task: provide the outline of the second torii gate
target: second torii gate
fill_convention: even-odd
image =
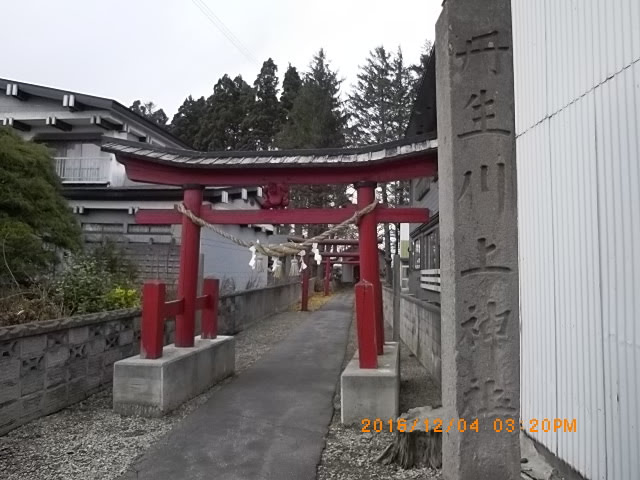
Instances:
[[[208,223],[225,225],[260,224],[339,224],[375,202],[376,183],[432,176],[437,172],[437,148],[434,141],[419,137],[391,143],[354,149],[242,152],[216,152],[208,153],[169,149],[151,145],[114,139],[105,140],[101,149],[115,154],[118,161],[124,165],[129,180],[183,187],[183,204],[187,210]],[[360,287],[373,292],[373,303],[357,310],[359,358],[361,368],[377,368],[377,356],[383,353],[384,337],[381,282],[379,277],[377,223],[423,223],[428,221],[428,211],[423,208],[395,208],[379,205],[372,211],[361,217],[358,225],[361,280]],[[283,184],[341,184],[352,183],[357,191],[357,206],[329,209],[287,209],[223,211],[202,207],[204,186],[237,186]],[[200,226],[175,210],[147,210],[136,213],[136,222],[143,224],[182,224],[182,234],[178,298],[183,304],[182,311],[176,318],[175,347],[191,347],[194,343],[199,249],[200,245]]]
[[[325,266],[324,287],[324,295],[328,297],[330,288],[330,280],[332,263],[341,263],[336,261],[332,262],[331,258],[337,258],[356,257],[359,259],[359,252],[343,251],[336,251],[335,247],[340,245],[353,246],[359,245],[359,239],[343,238],[329,238],[331,239],[322,240],[317,243],[320,245],[325,245],[325,248],[333,247],[334,250],[326,250],[320,255],[323,257],[330,257],[325,259],[323,262]],[[302,237],[288,237],[288,241],[300,243],[305,241],[306,239]],[[359,260],[347,263],[355,264],[359,264]],[[378,243],[382,243],[382,240],[378,238]]]

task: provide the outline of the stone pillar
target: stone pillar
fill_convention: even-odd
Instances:
[[[455,426],[443,435],[443,473],[446,480],[495,480],[519,478],[520,465],[519,430],[519,324],[515,137],[514,132],[513,53],[510,0],[446,0],[436,28],[436,62],[440,200],[442,339],[442,370],[443,400],[447,421],[453,420]]]

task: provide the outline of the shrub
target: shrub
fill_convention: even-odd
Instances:
[[[140,305],[140,294],[136,289],[117,286],[107,293],[105,300],[109,309],[113,309],[132,308]]]
[[[134,267],[122,254],[116,246],[108,244],[95,250],[90,254],[77,257],[53,287],[53,294],[67,315],[98,312],[100,311],[134,307],[139,305],[140,295],[138,291],[134,286],[137,275]]]
[[[23,140],[9,128],[0,127],[0,259],[0,283],[10,283],[16,286],[29,285],[51,271],[59,258],[58,251],[76,251],[80,246],[80,230],[76,221],[61,193],[60,183],[55,173],[52,159],[48,150],[44,146]]]
[[[99,262],[90,257],[85,257],[74,262],[54,285],[54,296],[58,301],[64,311],[71,315],[76,314],[97,312],[103,309],[107,293],[111,290],[113,281],[112,276],[102,268]]]

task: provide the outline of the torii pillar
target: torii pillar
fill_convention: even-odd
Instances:
[[[358,227],[359,231],[360,279],[370,283],[374,286],[374,314],[372,319],[365,319],[369,328],[374,327],[376,351],[379,356],[383,353],[384,345],[384,326],[382,296],[382,288],[380,280],[378,251],[377,226],[377,220],[373,213],[365,215],[360,219]],[[357,206],[360,211],[375,201],[375,189],[377,185],[375,182],[359,182],[354,185],[357,192]],[[358,346],[361,350],[365,346]]]
[[[325,265],[324,286],[324,296],[329,296],[330,292],[330,288],[331,272],[332,268],[331,259],[327,257]]]
[[[446,480],[511,480],[520,477],[519,418],[519,329],[517,204],[514,109],[513,51],[510,0],[446,0],[436,28],[436,65],[440,195],[442,352],[443,417],[452,421],[455,426],[443,434],[443,475]],[[500,425],[516,425],[506,429]],[[455,427],[466,424],[466,429]]]
[[[196,300],[197,296],[200,241],[200,227],[192,222],[187,216],[182,216],[182,223],[180,257],[180,266],[178,288],[178,298],[182,298],[184,302],[183,312],[176,317],[175,347],[194,347]],[[183,190],[183,204],[196,215],[200,215],[203,198],[203,187],[199,185],[184,185]]]

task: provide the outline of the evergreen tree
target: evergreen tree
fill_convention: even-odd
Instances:
[[[411,98],[413,102],[417,96],[417,91],[420,85],[421,80],[426,70],[427,65],[433,52],[433,44],[430,40],[426,40],[421,53],[420,58],[417,64],[414,64],[409,67],[412,79],[411,84]]]
[[[264,64],[254,83],[254,87],[256,96],[256,100],[249,115],[248,122],[250,126],[253,141],[255,141],[257,149],[264,150],[269,149],[272,145],[283,119],[283,111],[277,97],[278,91],[278,86],[277,67],[270,57]]]
[[[382,143],[402,138],[406,129],[412,105],[411,91],[412,83],[410,69],[405,67],[401,47],[394,56],[388,52],[381,46],[370,52],[369,56],[357,76],[358,80],[349,96],[348,107],[350,120],[349,137],[350,143],[356,145],[363,145],[375,143]]]
[[[360,67],[360,71],[357,76],[357,82],[349,96],[347,103],[351,125],[349,138],[351,143],[357,145],[364,145],[374,143],[383,143],[395,136],[392,127],[392,77],[390,55],[381,46],[370,52],[365,65]]]
[[[391,62],[391,89],[390,102],[392,139],[399,139],[403,137],[407,128],[413,104],[414,98],[412,94],[412,81],[410,68],[405,67],[401,47],[398,47],[397,53],[393,58]]]
[[[249,112],[253,109],[253,104],[255,100],[254,90],[238,75],[233,81],[226,73],[214,87],[214,93],[206,100],[206,113],[198,133],[195,138],[194,147],[201,150],[213,151],[224,150],[254,150],[256,145],[252,135],[248,119]]]
[[[403,137],[408,126],[410,116],[415,98],[413,92],[413,82],[411,74],[411,67],[407,68],[404,64],[402,51],[399,46],[397,52],[391,63],[392,82],[391,83],[391,98],[393,125],[394,138],[399,139]],[[409,181],[399,181],[388,184],[389,203],[396,206],[409,204]],[[399,224],[397,227],[396,237],[399,235]]]
[[[171,132],[186,143],[192,146],[195,144],[196,137],[201,127],[201,123],[205,117],[207,104],[205,98],[201,97],[195,101],[190,94],[179,108],[177,113],[174,116],[171,123]]]
[[[62,196],[60,184],[53,167],[53,161],[46,147],[25,141],[8,128],[0,128],[0,283],[14,282],[30,282],[43,273],[43,270],[54,265],[57,259],[56,249],[75,250],[80,247],[80,230],[65,200]]]
[[[309,71],[305,73],[302,85],[293,103],[288,120],[278,138],[278,146],[282,148],[319,148],[338,147],[345,144],[344,131],[346,124],[346,118],[343,112],[339,94],[341,81],[330,67],[323,49],[314,55]]]
[[[412,101],[411,93],[413,85],[410,68],[405,67],[402,52],[400,47],[395,55],[388,54],[384,48],[381,46],[370,52],[365,64],[361,67],[357,82],[349,98],[348,105],[350,117],[349,139],[351,144],[360,145],[386,142],[402,138],[406,129],[411,109]],[[394,182],[380,185],[380,196],[383,204],[404,204],[404,194],[407,190],[407,182]],[[391,254],[391,235],[393,229],[397,233],[399,225],[384,224],[383,228],[387,270],[390,274]]]
[[[283,80],[283,90],[280,98],[280,102],[285,116],[285,120],[288,120],[289,114],[293,108],[293,104],[299,92],[302,85],[302,81],[296,68],[289,64]]]
[[[345,142],[344,132],[346,124],[346,118],[344,114],[340,97],[340,81],[328,62],[324,50],[321,50],[314,56],[298,90],[296,86],[297,71],[289,66],[287,84],[283,86],[289,100],[293,100],[286,122],[277,138],[278,148],[326,148],[343,146]],[[290,197],[293,205],[299,208],[341,206],[348,202],[345,185],[313,185],[311,186],[297,186],[291,189]],[[312,236],[327,228],[322,225],[314,225],[306,227],[306,234]],[[297,224],[296,233],[302,233],[303,227]]]
[[[160,109],[151,101],[143,103],[139,100],[135,100],[129,109],[140,115],[161,126],[165,126],[168,121],[168,117],[164,111]]]

